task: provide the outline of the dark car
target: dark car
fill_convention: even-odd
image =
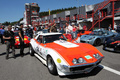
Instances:
[[[15,48],[19,48],[20,46],[19,36],[18,31],[13,32],[16,34],[14,34],[15,38]],[[30,40],[31,38],[25,35],[24,36],[24,42],[25,46],[23,47],[29,47]]]
[[[95,30],[93,32],[88,35],[82,35],[80,39],[80,42],[84,43],[88,43],[94,45],[94,46],[98,46],[102,44],[105,40],[107,38],[112,36],[116,34],[116,33],[106,30],[103,28]]]
[[[118,52],[120,52],[120,33],[118,33],[118,34],[108,38],[107,37],[103,45],[103,49],[106,50]]]

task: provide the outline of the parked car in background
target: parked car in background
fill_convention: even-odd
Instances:
[[[19,36],[18,31],[13,32],[15,33],[15,48],[19,48],[20,46]],[[25,35],[24,36],[24,42],[25,46],[23,47],[29,47],[30,39],[31,38]]]
[[[58,75],[62,76],[67,75],[74,74],[87,73],[91,72],[94,68],[98,66],[98,64],[102,61],[103,57],[104,57],[100,51],[99,51],[93,46],[89,44],[83,43],[74,43],[66,41],[63,36],[62,33],[46,33],[38,32],[40,33],[36,34],[36,37],[30,40],[30,46],[29,51],[31,56],[36,56],[42,63],[46,65],[50,73],[54,75],[58,73]]]
[[[118,52],[120,52],[120,33],[118,33],[118,34],[111,37],[106,38],[105,42],[104,40],[103,48],[104,50],[108,50]]]
[[[110,37],[116,34],[118,34],[104,29],[102,28],[100,29],[94,30],[93,32],[88,35],[82,35],[80,39],[80,42],[84,43],[88,43],[94,45],[94,46],[98,46],[102,44],[105,40],[105,38]]]

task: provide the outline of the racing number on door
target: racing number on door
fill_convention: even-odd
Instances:
[[[36,50],[36,51],[42,55],[41,48],[40,49],[37,45]]]
[[[38,53],[39,51],[39,47],[37,45],[36,50]]]

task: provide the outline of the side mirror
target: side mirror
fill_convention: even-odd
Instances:
[[[43,46],[46,47],[46,45]]]

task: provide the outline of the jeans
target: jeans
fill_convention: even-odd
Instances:
[[[20,41],[20,55],[24,55],[24,52],[23,54],[24,50],[24,41]]]
[[[15,57],[15,46],[13,41],[7,41],[6,44],[6,55],[8,58],[9,54],[9,50],[11,46],[13,57]]]

